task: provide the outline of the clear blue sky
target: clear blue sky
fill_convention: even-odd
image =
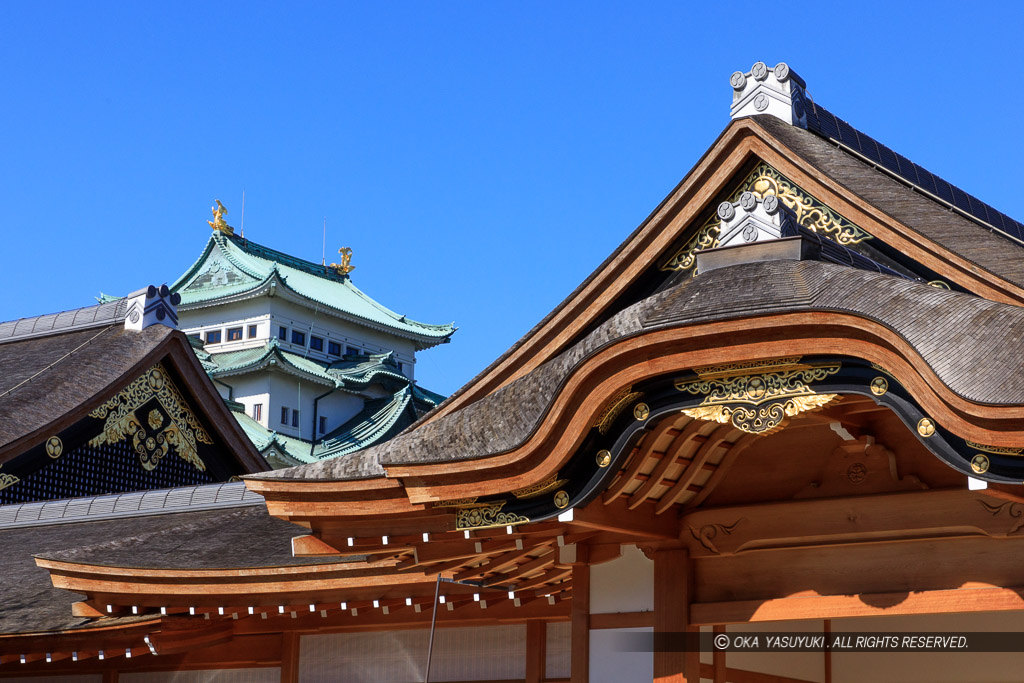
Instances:
[[[150,283],[171,282],[197,258],[210,231],[206,223],[214,197],[223,200],[236,226],[246,190],[245,236],[301,257],[320,260],[322,217],[328,217],[328,257],[344,244],[355,248],[353,282],[387,306],[418,320],[459,324],[453,343],[421,354],[417,373],[423,386],[446,393],[458,388],[552,309],[635,228],[697,161],[728,122],[730,72],[785,59],[806,81],[815,100],[915,161],[1021,220],[1020,181],[1024,5],[1017,3],[834,3],[737,3],[478,2],[474,3],[11,3],[0,4],[0,231],[3,251],[1,320],[89,305],[99,291],[122,294]]]

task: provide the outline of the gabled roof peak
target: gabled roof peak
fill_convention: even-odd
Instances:
[[[784,62],[780,62],[771,70],[764,62],[758,61],[751,68],[750,72],[734,72],[730,78],[730,84],[733,88],[733,99],[730,117],[734,119],[747,116],[771,115],[792,125],[807,128],[807,109],[805,103],[805,82]]]

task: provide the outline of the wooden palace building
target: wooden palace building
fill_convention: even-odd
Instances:
[[[686,177],[601,266],[528,334],[468,384],[395,438],[346,456],[243,477],[244,482],[172,490],[162,501],[71,518],[17,520],[0,507],[0,542],[22,553],[22,565],[11,564],[0,619],[0,676],[78,681],[344,681],[385,683],[497,681],[821,682],[874,680],[995,681],[1019,679],[1024,652],[1006,648],[924,651],[848,651],[828,645],[772,653],[693,645],[698,633],[711,643],[755,633],[1010,633],[1024,630],[1024,226],[910,161],[812,102],[789,66],[757,64],[732,76],[732,120]]]

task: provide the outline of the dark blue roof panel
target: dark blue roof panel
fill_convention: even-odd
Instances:
[[[844,145],[924,191],[935,196],[994,228],[999,232],[1018,240],[1024,240],[1024,225],[926,170],[861,132],[822,107],[812,103],[809,108],[807,118],[807,129]]]

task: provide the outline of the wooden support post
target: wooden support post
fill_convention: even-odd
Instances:
[[[298,683],[299,673],[300,636],[295,632],[286,632],[282,634],[281,657],[281,683]]]
[[[571,650],[571,683],[589,683],[589,628],[590,586],[589,547],[577,543],[576,550],[576,560],[572,567]]]
[[[546,677],[546,633],[547,623],[539,620],[531,620],[526,623],[526,683],[542,683]]]
[[[118,683],[119,679],[119,672],[116,670],[105,670],[102,674],[102,683]]]
[[[831,649],[830,645],[831,637],[831,619],[825,619],[823,623],[823,633],[825,637],[825,648],[823,653],[824,661],[824,683],[832,683],[832,670]]]
[[[699,628],[690,626],[689,619],[689,609],[692,593],[692,572],[686,548],[654,551],[654,601],[655,641],[657,645],[659,633],[691,633],[699,635]],[[700,683],[700,651],[694,644],[686,651],[663,651],[654,653],[654,682],[659,683]]]
[[[727,674],[726,651],[715,648],[713,651],[713,679],[714,683],[726,683],[727,679]],[[713,634],[724,634],[726,630],[724,625],[715,625],[713,628]]]

